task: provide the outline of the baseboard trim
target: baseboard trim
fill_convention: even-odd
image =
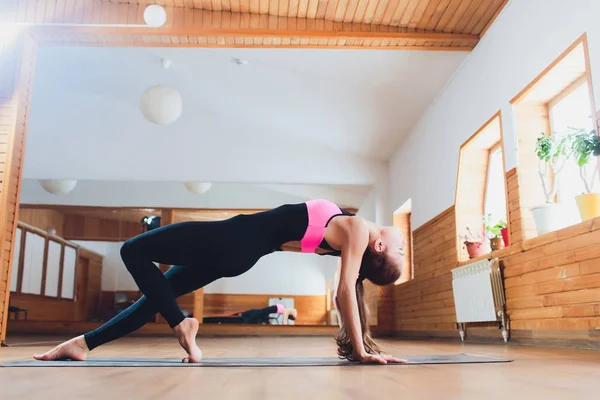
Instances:
[[[197,335],[203,337],[217,336],[221,337],[236,336],[333,336],[340,330],[337,326],[333,326],[271,325],[225,324],[201,324]],[[45,321],[9,321],[7,328],[7,334],[61,334],[78,335],[93,330],[102,324],[95,322],[67,322]],[[166,323],[149,323],[131,335],[134,336],[173,336],[172,330]]]
[[[550,347],[567,348],[591,350],[600,350],[600,329],[594,329],[590,330],[512,330],[510,334],[510,340],[506,345]],[[458,331],[396,331],[386,336],[390,337],[414,340],[439,340],[460,342],[460,337]],[[465,339],[465,343],[505,344],[502,338],[500,331],[495,329],[487,329],[467,328],[467,335]]]

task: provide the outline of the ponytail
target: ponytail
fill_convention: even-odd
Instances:
[[[359,278],[356,282],[355,286],[356,290],[357,302],[359,313],[363,344],[367,353],[372,354],[378,354],[382,352],[379,347],[372,339],[368,323],[369,317],[369,313],[364,294],[363,278]],[[340,358],[345,358],[351,361],[358,361],[353,359],[353,347],[346,329],[346,327],[343,323],[336,338],[337,345],[338,347],[337,352]]]

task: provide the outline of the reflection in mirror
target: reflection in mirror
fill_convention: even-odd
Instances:
[[[311,185],[213,184],[208,192],[199,195],[192,193],[180,182],[129,182],[79,181],[72,191],[62,196],[51,195],[35,180],[24,180],[22,193],[14,263],[11,285],[11,305],[27,311],[28,320],[65,321],[106,321],[135,302],[142,295],[120,257],[121,246],[128,239],[170,224],[190,222],[217,223],[237,215],[261,212],[283,204],[298,203],[315,198],[328,198],[352,213],[370,211],[370,186]],[[327,257],[289,252],[275,252],[260,259],[252,269],[237,277],[219,279],[196,291],[179,297],[178,302],[185,316],[193,316],[207,324],[316,325],[338,325],[333,299],[339,261],[338,257]],[[224,265],[205,265],[199,252],[197,263],[186,268],[224,268]],[[155,263],[164,272],[173,266]],[[154,321],[166,323],[159,314]],[[367,289],[373,299],[377,295]]]

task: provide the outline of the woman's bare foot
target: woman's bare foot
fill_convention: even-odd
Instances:
[[[178,338],[180,344],[189,356],[183,359],[182,362],[187,363],[191,362],[193,363],[202,361],[202,353],[195,341],[199,326],[199,322],[194,318],[185,318],[181,323],[174,328],[174,330]]]
[[[70,359],[76,361],[85,361],[87,357],[87,353],[89,350],[83,336],[79,336],[57,346],[53,349],[43,354],[34,355],[34,359],[46,361]]]

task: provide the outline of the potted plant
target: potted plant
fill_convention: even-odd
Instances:
[[[593,192],[594,186],[597,182],[599,165],[593,165],[593,172],[590,174],[587,167],[590,161],[595,159],[600,153],[600,137],[598,137],[595,130],[589,131],[582,129],[569,128],[571,137],[572,149],[572,154],[577,163],[580,172],[580,176],[585,186],[585,193],[576,196],[576,200],[582,220],[583,221],[600,216],[600,193]]]
[[[539,236],[565,227],[563,213],[559,204],[555,203],[555,200],[558,189],[559,181],[558,177],[570,155],[571,149],[570,142],[571,136],[567,135],[560,137],[547,135],[542,132],[541,136],[537,138],[535,151],[539,161],[538,166],[538,170],[544,192],[546,203],[537,207],[531,208]]]
[[[489,214],[484,218],[485,230],[490,241],[491,250],[494,251],[502,249],[504,247],[508,246],[508,233],[506,227],[506,222],[500,221],[495,224],[492,223],[492,216],[493,215]]]
[[[467,233],[465,235],[459,236],[463,241],[469,255],[470,259],[482,256],[491,253],[490,243],[488,239],[485,234],[473,234],[468,226],[466,228]]]

